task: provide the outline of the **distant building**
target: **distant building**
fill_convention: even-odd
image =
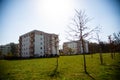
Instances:
[[[32,31],[20,36],[19,39],[19,53],[21,57],[38,57],[47,56],[54,55],[52,56],[57,55],[59,55],[59,47],[58,49],[59,45],[58,47],[59,44],[58,39],[58,35],[54,34],[49,34],[41,31],[35,30]]]
[[[11,48],[9,44],[5,45],[1,45],[0,47],[0,51],[1,51],[3,55],[7,55],[8,52],[10,52]]]
[[[63,45],[63,51],[65,55],[70,54],[79,54],[83,53],[83,51],[81,41],[73,41],[69,42],[65,42]],[[84,47],[85,53],[88,53],[89,52],[88,47],[88,41],[84,41]]]
[[[10,44],[2,45],[0,46],[0,50],[3,56],[4,55],[8,55],[8,53],[12,53],[13,55],[17,55],[18,57],[18,44],[12,43],[8,43]],[[13,52],[14,52],[14,53],[13,54]]]

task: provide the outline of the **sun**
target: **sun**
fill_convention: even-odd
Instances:
[[[68,11],[68,4],[64,2],[61,0],[48,0],[44,2],[43,5],[43,9],[46,15],[47,14],[50,15],[48,14],[55,16],[61,15],[66,12],[67,9]]]
[[[47,18],[51,18],[55,19],[56,18],[60,18],[70,14],[71,9],[73,8],[72,1],[70,0],[42,0],[40,6],[39,4],[40,13],[43,13],[41,14]]]

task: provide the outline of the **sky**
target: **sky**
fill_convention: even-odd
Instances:
[[[99,25],[103,26],[102,27],[100,35],[100,40],[103,41],[108,41],[108,35],[112,35],[114,32],[118,33],[116,32],[120,31],[120,4],[119,0],[0,0],[0,45],[4,45],[11,42],[18,43],[19,43],[19,36],[24,34],[28,32],[33,30],[37,30],[44,31],[44,32],[57,34],[59,35],[60,45],[64,44],[62,43],[68,41],[66,38],[70,36],[66,36],[66,30],[68,30],[68,28],[67,26],[71,23],[73,18],[74,18],[75,13],[75,9],[79,11],[80,10],[84,10],[88,17],[93,19],[86,25],[89,26],[91,28],[93,28]]]

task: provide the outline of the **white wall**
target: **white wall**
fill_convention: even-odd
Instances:
[[[88,46],[88,42],[86,40],[85,47],[85,52],[88,53],[89,51]]]
[[[77,45],[81,46],[79,47],[78,48],[80,48],[80,53],[84,53],[83,52],[82,44],[81,41],[79,45],[77,42],[70,42],[66,44],[68,45],[67,46],[75,51],[74,52],[74,53],[71,54],[76,54],[77,53]],[[89,52],[88,47],[88,41],[85,41],[84,47],[86,48],[84,49],[86,54],[87,53]]]
[[[37,57],[39,56],[43,56],[44,54],[44,36],[42,35],[35,34],[35,43],[34,47],[35,45],[34,50],[35,50],[34,53]]]
[[[72,43],[68,43],[68,47],[74,50],[74,53],[72,54],[76,54],[77,52],[77,43],[75,42],[70,42]]]
[[[84,52],[87,53],[89,52],[88,47],[88,41],[85,41],[84,46]],[[83,53],[82,43],[80,43],[80,44],[81,51],[79,52]]]

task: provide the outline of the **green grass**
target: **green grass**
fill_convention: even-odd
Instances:
[[[91,55],[86,55],[87,68],[88,74],[85,74],[83,68],[83,57],[82,55],[66,56],[60,56],[59,59],[59,66],[56,74],[57,75],[52,77],[51,74],[53,74],[53,72],[56,66],[56,58],[39,58],[35,59],[21,60],[0,60],[0,80],[115,80],[120,79],[120,54],[116,54],[116,55],[115,59],[111,59],[110,54],[103,54],[104,64],[105,65],[100,65],[99,56],[99,54],[94,54],[92,59]]]

